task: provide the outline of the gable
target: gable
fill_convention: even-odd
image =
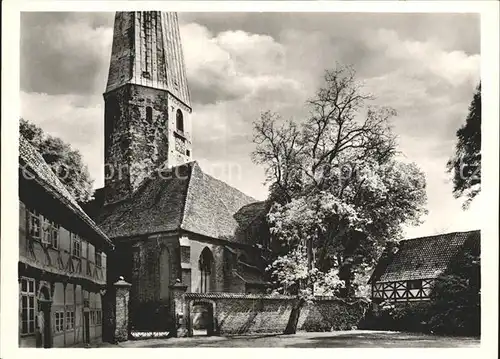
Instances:
[[[472,231],[470,232],[459,232],[406,240],[400,242],[397,253],[393,254],[385,265],[385,268],[379,268],[376,277],[371,279],[372,282],[387,282],[420,279],[436,278],[444,273],[453,257],[463,250],[464,244],[468,241],[480,241],[480,231]]]
[[[97,211],[96,220],[106,233],[112,238],[125,237],[131,237],[155,233],[182,230],[193,232],[207,237],[231,241],[238,241],[237,231],[240,225],[236,219],[236,214],[244,206],[257,201],[225,183],[204,173],[195,161],[181,166],[174,167],[170,173],[178,173],[178,168],[184,168],[182,176],[171,175],[165,176],[157,176],[153,179],[147,179],[131,197],[122,201],[101,206]],[[94,209],[100,205],[93,204]]]
[[[257,201],[238,190],[221,181],[214,178],[202,172],[201,168],[195,163],[193,169],[186,199],[186,203],[182,225],[182,229],[214,238],[232,241],[238,240],[235,235],[239,225],[235,217],[236,213],[244,206]]]
[[[19,164],[20,176],[24,176],[19,180],[27,180],[37,184],[46,193],[58,203],[63,205],[66,210],[79,220],[79,223],[84,225],[84,228],[88,229],[93,236],[101,241],[109,247],[112,246],[110,239],[105,234],[88,215],[77,202],[44,159],[37,149],[31,145],[29,141],[20,133],[19,140]]]
[[[174,231],[180,228],[185,200],[192,166],[189,164],[184,166],[187,172],[181,176],[166,174],[146,179],[132,196],[124,200],[106,205],[97,210],[96,221],[111,238],[138,236],[153,233]]]

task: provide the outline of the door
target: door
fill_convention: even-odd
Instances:
[[[51,301],[41,301],[40,306],[41,306],[41,310],[43,314],[43,321],[39,321],[40,330],[43,332],[42,341],[42,346],[45,348],[52,348],[52,342],[51,319]]]
[[[85,311],[84,314],[84,343],[90,344],[90,328],[89,311]]]

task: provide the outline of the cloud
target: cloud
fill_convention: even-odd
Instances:
[[[23,13],[21,18],[23,25],[21,29],[21,59],[20,63],[21,75],[21,90],[28,92],[38,92],[50,94],[67,94],[67,93],[92,95],[98,92],[103,92],[107,76],[107,66],[109,59],[109,51],[112,40],[112,27],[96,26],[100,22],[88,16],[79,17],[71,13],[68,18],[61,14],[47,14]],[[37,23],[38,15],[41,20]]]
[[[339,63],[353,65],[368,91],[378,97],[373,104],[393,106],[399,113],[394,120],[394,128],[407,161],[414,161],[426,173],[430,212],[425,225],[407,232],[413,235],[423,235],[438,230],[461,229],[475,225],[479,208],[473,205],[467,213],[461,210],[461,200],[454,200],[445,165],[453,151],[456,131],[464,121],[479,77],[479,17],[474,14],[273,13],[184,13],[179,15],[187,73],[193,106],[193,154],[206,171],[259,199],[265,198],[268,190],[263,186],[264,170],[251,162],[250,155],[254,147],[251,141],[252,123],[263,110],[279,111],[284,117],[302,118],[307,115],[306,100],[312,96],[320,84],[323,71]],[[59,137],[81,150],[98,187],[103,185],[103,93],[106,83],[112,37],[113,13],[24,13],[21,18],[21,86],[22,116],[40,125],[48,132]]]
[[[97,180],[96,185],[102,185],[104,173],[103,163],[104,159],[104,135],[103,106],[99,98],[92,96],[68,94],[64,95],[51,95],[40,93],[31,93],[21,92],[21,116],[41,127],[47,134],[58,137],[80,151],[92,177]]]

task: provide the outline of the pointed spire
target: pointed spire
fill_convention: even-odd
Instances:
[[[117,12],[115,18],[112,51],[106,93],[114,90],[126,84],[135,84],[154,88],[167,90],[187,106],[191,107],[178,21],[177,13],[153,11],[143,11],[141,12]]]

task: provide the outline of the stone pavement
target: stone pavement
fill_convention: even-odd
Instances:
[[[312,348],[316,347],[329,348],[364,348],[368,347],[397,348],[413,348],[417,347],[426,348],[473,347],[480,347],[480,342],[479,338],[445,337],[413,333],[407,333],[383,331],[368,331],[356,330],[354,331],[320,332],[301,332],[294,335],[274,334],[260,334],[226,337],[208,336],[195,336],[191,338],[178,338],[138,340],[123,342],[117,345],[105,344],[101,347],[142,348],[199,347],[267,347]]]

